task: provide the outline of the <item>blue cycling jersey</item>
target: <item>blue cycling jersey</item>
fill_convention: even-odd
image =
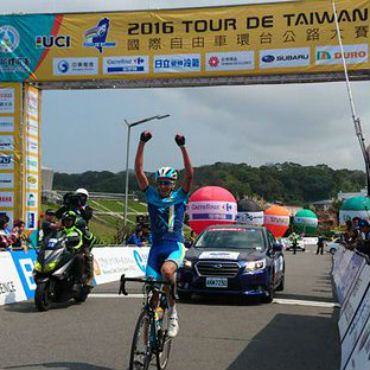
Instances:
[[[188,196],[181,187],[176,191],[172,192],[170,196],[166,198],[162,198],[155,188],[153,186],[149,186],[145,192],[146,199],[148,204],[148,209],[150,217],[152,237],[153,237],[153,243],[159,242],[164,240],[180,242],[184,242],[183,231],[183,224]]]

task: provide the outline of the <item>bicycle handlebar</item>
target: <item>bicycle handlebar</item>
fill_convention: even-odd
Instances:
[[[121,293],[125,295],[129,295],[126,289],[126,283],[127,281],[132,282],[138,282],[151,285],[154,286],[154,284],[165,284],[170,286],[171,288],[171,294],[174,299],[175,299],[174,285],[172,281],[158,280],[156,280],[152,278],[126,278],[124,274],[121,275],[120,284],[120,288],[118,294],[120,295]]]

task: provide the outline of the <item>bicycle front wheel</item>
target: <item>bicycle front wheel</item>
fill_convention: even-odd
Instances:
[[[161,335],[158,339],[160,343],[159,347],[159,351],[156,352],[156,357],[157,369],[160,370],[164,370],[166,367],[168,363],[171,349],[172,339],[168,337],[167,333],[168,325],[168,318],[167,311],[165,311],[164,314],[163,321],[161,327]]]
[[[131,349],[129,368],[131,370],[147,370],[151,359],[150,336],[150,317],[146,311],[142,311],[140,314],[136,325],[133,339]]]

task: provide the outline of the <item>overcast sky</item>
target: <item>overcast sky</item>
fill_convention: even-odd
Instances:
[[[43,165],[61,171],[72,173],[90,170],[108,170],[116,172],[125,168],[127,130],[123,121],[126,119],[131,122],[157,114],[171,114],[170,118],[159,121],[153,121],[133,129],[131,138],[130,167],[132,167],[138,139],[141,130],[150,129],[153,133],[153,140],[148,143],[145,158],[145,169],[152,171],[159,166],[168,164],[182,169],[181,155],[174,142],[173,138],[177,131],[186,135],[190,155],[195,166],[212,164],[218,161],[238,163],[243,162],[255,166],[267,163],[291,161],[305,165],[326,164],[334,168],[364,169],[363,160],[355,134],[344,83],[279,85],[167,89],[56,91],[44,91],[42,110],[42,137]],[[173,7],[173,1],[122,1],[82,0],[74,1],[0,0],[0,13],[42,12],[47,2],[49,12],[149,9]],[[369,103],[370,89],[368,82],[358,82],[352,84],[357,111],[362,122],[367,144],[370,144],[370,107]],[[223,5],[226,1],[187,0],[185,6]],[[177,1],[178,7],[184,7],[184,1]],[[226,4],[236,4],[241,2],[228,0]]]

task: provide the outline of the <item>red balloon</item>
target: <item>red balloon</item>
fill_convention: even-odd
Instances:
[[[192,229],[198,234],[199,234],[206,228],[211,225],[224,224],[234,224],[237,213],[237,202],[233,195],[227,190],[223,188],[215,186],[206,186],[197,190],[191,195],[187,209],[187,212],[189,216],[189,222]]]
[[[265,210],[264,219],[264,226],[269,230],[270,230],[275,237],[282,237],[289,228],[289,224],[290,218],[288,209],[277,205],[274,205],[269,208]]]

